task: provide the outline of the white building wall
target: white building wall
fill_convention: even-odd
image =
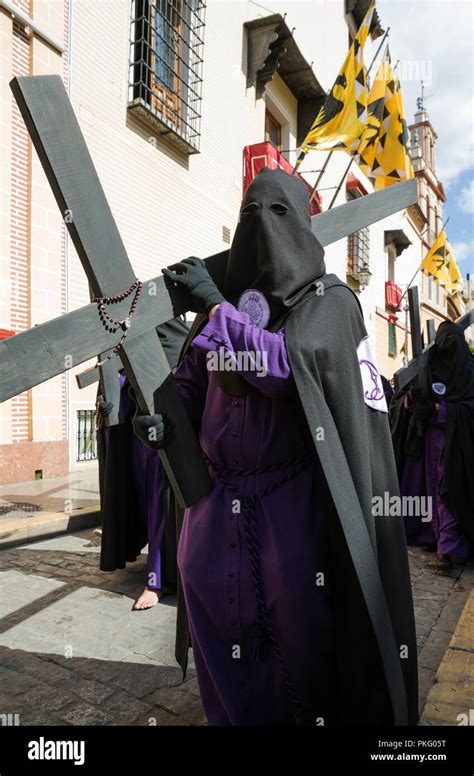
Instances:
[[[208,0],[205,33],[200,154],[188,156],[167,145],[127,112],[131,0],[74,0],[70,3],[69,84],[70,97],[110,205],[137,276],[144,280],[156,275],[163,266],[192,254],[204,256],[229,247],[223,240],[222,226],[228,227],[233,237],[242,193],[242,151],[244,147],[265,140],[265,104],[283,124],[283,149],[290,162],[296,162],[297,99],[277,73],[267,85],[264,98],[256,101],[255,88],[246,88],[247,42],[243,22],[273,13],[284,14],[297,44],[324,89],[330,89],[347,52],[349,38],[342,0],[286,0],[271,3],[271,7],[251,0]],[[64,229],[46,180],[34,152],[31,164],[31,325],[62,314],[60,285],[64,280],[64,268],[61,264],[61,244]],[[413,244],[396,259],[395,281],[404,288],[422,259],[420,240],[404,214],[397,214],[370,228],[370,285],[360,293],[368,332],[376,338],[377,350],[385,361],[384,371],[389,375],[400,364],[387,360],[388,342],[387,326],[381,328],[375,309],[384,309],[384,285],[387,278],[387,252],[384,245],[384,230],[402,228]],[[11,180],[11,97],[8,85],[10,73],[12,17],[0,12],[0,132],[0,278],[9,278]],[[65,416],[61,377],[32,390],[32,440],[60,440]],[[84,363],[66,375],[70,467],[75,468],[77,410],[95,407],[96,385],[79,392],[74,375],[89,365]],[[74,310],[90,301],[85,275],[70,240],[66,237],[67,310]],[[59,39],[64,39],[65,9],[63,0],[34,0],[34,18]],[[318,188],[326,210],[347,166],[348,156],[336,151]],[[32,44],[32,72],[61,72],[63,63],[59,55],[35,37]],[[346,280],[347,239],[326,247],[326,268]],[[300,169],[311,184],[326,160],[327,152],[309,152]],[[11,437],[10,401],[0,410],[0,444],[8,445]],[[3,282],[0,288],[0,319],[5,327],[10,319],[11,289]],[[369,192],[372,188],[355,164],[352,171]],[[346,203],[346,185],[342,186],[335,205]],[[378,41],[367,46],[366,64],[378,46]],[[397,30],[391,30],[395,50]]]
[[[221,233],[224,225],[234,232],[242,193],[242,151],[244,146],[264,141],[265,102],[284,125],[283,146],[290,163],[296,161],[296,100],[278,74],[268,83],[264,99],[256,100],[255,89],[246,87],[246,39],[243,22],[274,12],[286,14],[286,21],[305,59],[313,65],[315,75],[326,91],[330,89],[349,47],[343,0],[287,0],[270,5],[244,0],[211,0],[207,3],[204,54],[200,153],[187,157],[155,136],[127,112],[131,0],[75,0],[71,3],[69,89],[71,100],[132,264],[140,280],[151,278],[165,265],[191,255],[205,256],[227,248]],[[56,206],[35,157],[32,163],[32,219],[31,248],[32,325],[61,313],[57,291],[62,227]],[[400,223],[398,216],[371,228],[371,284],[360,294],[369,333],[375,332],[374,312],[377,305],[383,308],[387,258],[384,246],[384,230]],[[34,389],[34,439],[61,437],[60,378]],[[89,365],[84,363],[67,374],[70,465],[75,468],[76,410],[94,407],[96,385],[79,392],[74,375]],[[84,272],[70,242],[67,238],[67,306],[70,311],[89,302],[89,291]],[[342,151],[334,154],[320,185],[324,208],[328,207],[349,159]],[[34,14],[61,38],[62,8],[59,3],[36,0]],[[326,249],[327,270],[346,278],[347,244],[345,239]],[[36,40],[34,44],[35,72],[58,71],[60,59]],[[327,152],[310,152],[301,167],[302,174],[313,184],[326,158]],[[2,176],[0,191],[3,212],[9,211],[7,178]],[[8,229],[1,229],[2,254],[8,256]],[[4,411],[1,416],[3,440],[11,423]],[[409,249],[397,261],[410,271]],[[0,297],[8,321],[8,297],[3,293]],[[346,189],[342,186],[336,204],[346,202]],[[2,155],[2,171],[10,169],[7,153]],[[356,167],[354,172],[369,191],[371,187]],[[2,86],[0,100],[9,99]],[[4,15],[0,20],[8,28]]]
[[[71,100],[131,261],[138,277],[145,280],[156,275],[163,266],[191,255],[205,256],[229,247],[222,239],[222,226],[229,227],[232,235],[236,225],[242,192],[242,151],[244,146],[264,141],[265,99],[256,100],[254,87],[246,89],[246,41],[243,25],[245,21],[269,14],[260,4],[235,0],[210,0],[206,12],[200,153],[186,157],[158,141],[150,142],[152,132],[127,114],[130,7],[130,0],[76,0],[72,3],[70,91]],[[317,78],[329,89],[347,49],[347,29],[343,15],[343,1],[289,2],[272,4],[272,12],[287,13],[286,22],[290,28],[295,27],[295,39],[306,59],[313,62]],[[266,100],[288,121],[288,147],[295,149],[291,161],[296,160],[296,100],[277,74],[267,88]],[[78,391],[74,375],[89,365],[85,364],[69,373],[70,417],[70,466],[75,467],[76,414],[79,408],[93,408],[97,386]],[[86,278],[69,240],[69,310],[89,302]],[[338,259],[331,262],[343,273],[345,265],[345,244],[330,252]],[[325,154],[311,155],[309,170],[322,164]]]

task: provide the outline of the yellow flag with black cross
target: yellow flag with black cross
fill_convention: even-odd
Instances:
[[[301,147],[302,152],[306,153],[310,150],[354,150],[365,128],[367,116],[367,75],[363,57],[364,45],[369,34],[375,7],[374,2],[366,13],[335,82],[329,94],[326,98]]]

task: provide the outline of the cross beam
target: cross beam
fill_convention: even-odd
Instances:
[[[119,336],[98,325],[99,318],[96,304],[90,304],[79,309],[0,342],[0,357],[3,368],[0,377],[0,403],[67,370],[72,365],[76,366],[96,356],[97,352],[109,351],[118,343]],[[409,180],[312,217],[312,229],[324,247],[332,242],[331,233],[336,241],[412,203],[417,191],[408,185],[414,181]],[[127,341],[131,342],[138,336],[188,311],[188,301],[186,295],[160,274],[144,284]],[[227,250],[206,258],[206,265],[216,284],[222,289],[228,255]],[[40,351],[43,357],[31,367],[31,356]],[[81,333],[94,331],[94,342]],[[382,216],[379,210],[384,201],[388,205]],[[65,364],[64,353],[70,356],[69,366]],[[339,211],[347,209],[347,221]],[[371,198],[377,198],[376,206],[372,208]],[[333,217],[337,219],[331,232],[331,221]]]
[[[111,296],[121,293],[131,285],[135,277],[76,118],[59,75],[14,78],[10,85],[94,293],[98,296]],[[156,327],[187,311],[188,297],[169,280],[160,275],[144,284],[125,346],[120,351],[120,358],[136,394],[140,412],[167,411],[180,431],[176,440],[161,456],[180,504],[189,504],[201,497],[210,483],[196,440],[174,384],[156,332]],[[114,347],[120,338],[121,331],[112,332],[103,326],[95,304],[90,304],[78,310],[0,342],[0,401],[4,401]],[[409,180],[313,217],[311,227],[321,243],[325,246],[415,203],[417,199],[416,180]],[[217,285],[222,288],[229,251],[225,251],[206,258],[206,264]],[[113,308],[116,319],[126,318],[130,307],[125,301]]]
[[[157,332],[165,354],[171,369],[177,366],[182,348],[187,335],[192,324],[184,321],[180,318],[171,320],[167,323],[157,327]],[[115,401],[109,395],[107,389],[104,385],[105,382],[102,376],[104,369],[97,366],[94,366],[76,375],[76,382],[80,390],[100,381],[102,394],[107,397],[107,401]],[[117,384],[117,373],[121,366],[119,358],[111,352],[112,358],[103,365],[114,374],[114,380]],[[106,425],[114,425],[119,422],[118,419]],[[116,391],[114,393],[115,399],[117,396]],[[103,354],[104,357],[109,354]]]
[[[0,342],[0,356],[3,369],[0,378],[0,403],[94,357],[97,353],[111,350],[118,343],[121,332],[114,334],[101,325],[96,304],[89,305]],[[398,211],[417,201],[416,181],[412,179],[365,197],[360,198],[312,217],[312,228],[323,247]],[[127,340],[128,344],[161,324],[187,312],[188,297],[160,274],[144,284]],[[65,91],[59,76],[36,76],[13,79],[12,86],[46,171],[51,176],[57,198],[63,213],[69,210],[57,186],[28,108],[27,93],[34,97],[38,88],[54,92],[53,107],[50,123],[54,127],[64,119],[64,112],[77,123]],[[206,265],[216,284],[222,288],[228,255],[227,250],[206,258]],[[102,243],[102,255],[105,262],[115,261],[115,254],[103,238],[94,208],[90,214],[95,229],[99,228],[98,240]],[[73,222],[66,226],[84,254],[77,235],[78,217],[77,208],[71,208]],[[71,149],[60,133],[54,133],[54,142],[66,147],[61,155],[67,158]],[[124,303],[115,307],[117,317],[125,316],[128,310]],[[115,241],[120,240],[119,252],[124,259],[124,249],[114,222]],[[81,133],[79,141],[84,159],[84,140]],[[105,281],[110,292],[110,281],[106,273]],[[100,197],[108,208],[102,189]],[[94,338],[83,335],[94,331]],[[127,276],[131,281],[133,273],[127,272]],[[93,176],[98,177],[92,165]],[[81,130],[76,126],[76,135]],[[89,156],[89,170],[92,162]]]
[[[427,366],[434,344],[434,321],[428,321],[428,336],[430,344],[424,349],[419,347],[418,340],[412,318],[413,294],[410,298],[411,287],[409,293],[410,320],[412,343],[412,352],[415,357],[410,361],[408,365],[398,370],[394,375],[394,384],[396,392],[404,388],[417,377],[421,370]],[[457,323],[465,330],[474,323],[474,310],[469,310]],[[419,328],[419,305],[418,308],[418,316],[414,315],[415,320],[417,319]],[[416,303],[418,303],[418,290],[416,286],[416,291]],[[418,327],[419,339],[421,343],[421,331]],[[415,332],[416,345],[414,341],[414,334]]]
[[[434,343],[436,334],[436,330],[435,321],[434,319],[428,319],[426,323],[427,332],[427,336],[428,346],[433,343]]]
[[[412,348],[412,355],[414,360],[418,360],[422,353],[423,348],[420,313],[419,298],[418,286],[412,286],[408,288],[408,297],[409,309],[410,325]]]
[[[10,85],[76,250],[86,273],[92,293],[99,297],[119,295],[131,287],[136,278],[69,99],[59,76],[14,77]],[[203,497],[211,488],[211,481],[189,419],[174,382],[157,333],[146,331],[135,333],[133,343],[125,341],[120,351],[120,359],[134,391],[139,410],[143,413],[161,412],[172,416],[177,432],[174,439],[160,455],[168,477],[182,506],[188,506]],[[92,317],[90,306],[61,320],[63,331],[58,335],[58,326],[37,328],[38,336],[16,344],[23,356],[15,371],[9,378],[11,395],[40,382],[63,368],[65,362],[70,366],[81,362],[84,352],[80,339],[88,341],[95,354],[111,348],[110,340],[100,336],[106,327],[97,314]],[[129,314],[132,295],[119,306],[114,306],[114,315],[117,320],[126,318]],[[18,372],[24,369],[27,362],[30,371],[39,371],[40,379],[18,380]],[[45,350],[55,363],[53,370],[43,363]],[[113,375],[109,370],[103,376],[112,391]],[[118,328],[114,335],[121,336],[123,330]]]

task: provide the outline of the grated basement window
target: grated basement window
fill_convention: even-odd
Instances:
[[[199,152],[203,53],[206,3],[201,0],[132,0],[128,110],[187,153]]]
[[[76,461],[94,460],[97,459],[97,435],[95,426],[96,410],[77,410],[77,448]]]

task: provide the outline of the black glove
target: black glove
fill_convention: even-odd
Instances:
[[[421,421],[426,423],[432,416],[436,414],[436,405],[434,402],[422,400],[423,401],[417,401],[414,406],[414,414],[417,420]]]
[[[97,406],[99,413],[103,419],[109,415],[113,408],[113,403],[111,402],[107,402],[103,400],[99,400]]]
[[[190,257],[180,262],[172,265],[162,270],[163,274],[178,285],[188,290],[191,300],[190,309],[195,312],[207,314],[212,307],[225,301],[208,272],[203,261],[196,257]]]
[[[134,431],[137,436],[149,449],[156,450],[164,448],[169,445],[174,438],[174,426],[171,420],[166,416],[159,414],[147,415],[135,416],[132,422]]]
[[[412,402],[414,403],[421,402],[423,399],[423,389],[417,386],[411,386],[408,392],[409,397]]]

